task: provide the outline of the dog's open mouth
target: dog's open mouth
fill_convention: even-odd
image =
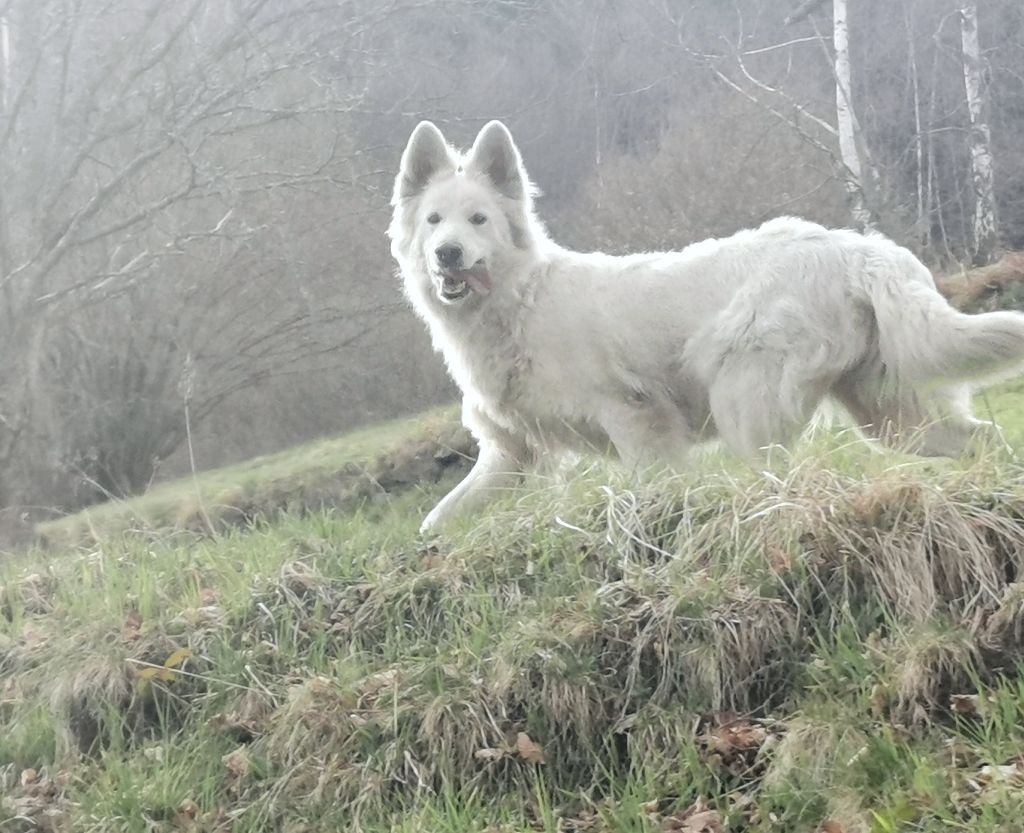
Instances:
[[[485,263],[481,260],[468,269],[446,269],[438,272],[440,279],[439,294],[442,301],[449,303],[454,303],[466,297],[472,292],[485,296],[490,292],[491,288],[490,276]]]
[[[471,290],[467,281],[458,277],[457,274],[442,274],[442,279],[440,289],[440,295],[442,299],[449,302],[453,302],[461,299],[467,296]]]

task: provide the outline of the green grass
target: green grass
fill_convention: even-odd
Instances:
[[[611,468],[588,466],[565,484],[535,480],[487,513],[427,542],[415,532],[422,515],[455,478],[361,494],[340,490],[342,509],[302,504],[295,488],[350,462],[379,473],[424,451],[425,436],[451,419],[443,414],[336,441],[331,454],[313,447],[200,478],[203,491],[294,496],[260,502],[267,521],[192,534],[167,532],[194,483],[169,484],[163,497],[90,511],[86,548],[52,547],[0,564],[0,831],[472,831],[862,831],[1015,831],[1024,808],[1024,583],[1024,469],[997,450],[975,461],[921,461],[868,453],[844,434],[827,435],[759,473],[713,455],[682,476],[633,482]],[[1013,445],[1024,448],[1024,385],[999,387],[988,399]]]
[[[445,408],[417,417],[389,422],[355,431],[340,438],[320,441],[159,485],[139,497],[100,504],[70,516],[37,525],[39,541],[53,548],[84,546],[128,530],[159,535],[174,530],[209,532],[290,511],[294,512],[327,506],[351,507],[387,494],[395,488],[436,480],[447,466],[458,468],[472,446],[465,431],[460,429],[455,409]]]

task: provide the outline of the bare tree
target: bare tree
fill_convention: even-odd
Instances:
[[[191,355],[198,381],[196,419],[233,391],[292,366],[294,362],[353,342],[370,318],[387,310],[373,283],[360,282],[340,294],[322,270],[327,254],[312,262],[312,238],[288,211],[330,198],[349,175],[348,161],[357,150],[344,123],[365,91],[358,72],[343,86],[330,75],[354,66],[371,23],[394,11],[397,4],[288,2],[265,0],[114,3],[93,0],[7,3],[0,28],[5,116],[0,125],[0,346],[0,466],[6,474],[0,491],[11,491],[20,458],[97,456],[95,431],[73,431],[69,423],[95,424],[99,415],[107,416],[109,442],[123,437],[111,409],[118,401],[130,412],[139,394],[139,367],[149,371],[147,396],[161,402],[162,416],[138,430],[154,439],[142,455],[156,458],[181,438],[180,421],[167,418],[184,362]],[[108,483],[138,485],[141,475],[111,475]],[[77,436],[92,437],[91,445],[58,451]],[[281,256],[297,244],[307,250],[295,258]],[[80,397],[91,390],[99,400],[89,405]],[[117,378],[127,386],[121,392],[108,388]],[[98,386],[100,367],[112,370]],[[69,411],[68,389],[77,393]]]
[[[974,202],[972,259],[976,265],[986,265],[994,259],[998,241],[991,133],[985,114],[985,100],[984,65],[979,41],[977,4],[972,0],[962,0],[959,7],[964,81],[970,121],[970,146]]]
[[[796,133],[810,147],[827,159],[837,179],[847,192],[850,213],[855,224],[862,228],[876,228],[878,212],[864,180],[871,178],[873,187],[878,179],[853,108],[853,65],[850,50],[846,0],[834,0],[831,51],[812,17],[825,0],[806,0],[787,16],[775,15],[767,28],[775,37],[762,35],[754,44],[746,31],[743,13],[739,15],[739,25],[726,53],[700,55],[719,80]],[[777,27],[790,27],[810,20],[811,34],[795,37]],[[826,109],[826,99],[818,96],[823,76],[833,80]],[[753,4],[759,19],[767,5]],[[754,62],[761,62],[761,69],[755,68]]]

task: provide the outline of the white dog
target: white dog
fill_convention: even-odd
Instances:
[[[487,124],[464,156],[451,148],[435,125],[422,121],[410,137],[396,182],[389,233],[407,294],[463,393],[463,421],[480,442],[479,458],[468,476],[429,513],[422,526],[427,531],[480,504],[544,456],[566,450],[612,451],[629,467],[680,463],[692,444],[717,436],[742,456],[795,438],[825,396],[839,401],[868,435],[926,455],[960,454],[982,423],[970,415],[968,380],[988,379],[1024,361],[1024,315],[1007,311],[968,315],[953,309],[936,290],[931,274],[910,252],[881,236],[830,229],[794,218],[779,218],[727,238],[702,241],[677,252],[616,256],[572,252],[552,242],[534,215],[531,185],[509,132],[499,121]]]

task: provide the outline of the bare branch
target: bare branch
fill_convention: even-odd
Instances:
[[[807,18],[823,4],[825,0],[805,0],[800,5],[783,20],[785,25],[793,25]]]

